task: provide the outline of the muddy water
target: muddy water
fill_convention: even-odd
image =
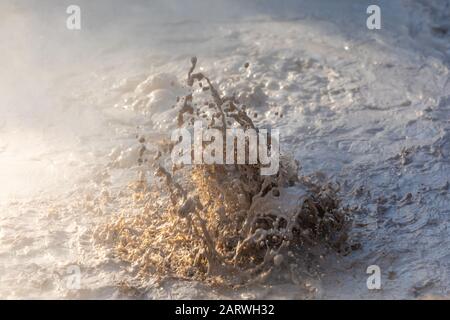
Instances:
[[[382,1],[382,30],[370,31],[365,28],[366,2],[287,1],[277,6],[268,1],[243,5],[219,2],[212,7],[201,1],[186,4],[157,2],[149,6],[140,2],[124,7],[114,2],[104,5],[82,4],[83,29],[76,33],[65,29],[65,4],[20,2],[2,5],[0,31],[2,38],[0,56],[3,71],[0,77],[0,288],[1,298],[223,298],[423,298],[431,295],[448,296],[450,283],[449,227],[450,215],[450,83],[449,78],[450,44],[449,25],[450,5],[449,1]],[[343,202],[356,208],[352,238],[361,243],[361,248],[344,257],[330,254],[320,261],[321,277],[310,280],[310,291],[291,283],[264,284],[233,290],[173,279],[161,283],[152,278],[143,281],[133,277],[133,267],[118,261],[108,247],[97,243],[93,235],[95,229],[124,210],[140,212],[141,207],[133,201],[128,185],[143,170],[137,164],[140,145],[135,136],[146,136],[149,159],[154,151],[152,142],[168,136],[174,125],[173,102],[182,92],[191,55],[198,56],[200,66],[226,94],[235,93],[251,107],[257,123],[280,128],[283,149],[299,160],[304,174],[321,172],[324,177],[340,183]],[[366,267],[376,264],[382,269],[382,291],[369,291],[366,286]],[[73,270],[80,270],[80,288],[74,288],[71,277]]]

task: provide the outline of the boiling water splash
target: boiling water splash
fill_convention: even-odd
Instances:
[[[306,249],[324,245],[343,253],[349,251],[348,234],[350,211],[340,207],[336,186],[315,183],[310,179],[298,175],[298,164],[288,156],[281,156],[280,171],[274,176],[260,176],[261,164],[217,165],[194,165],[190,167],[174,166],[168,169],[166,163],[173,145],[167,142],[161,144],[161,149],[153,165],[160,183],[150,188],[143,177],[133,185],[134,197],[143,203],[143,212],[131,217],[122,216],[96,232],[97,239],[113,245],[119,258],[137,267],[139,276],[159,275],[211,281],[237,285],[267,278],[275,269],[289,266],[305,257]],[[194,120],[203,119],[209,127],[216,127],[224,134],[228,127],[256,128],[255,123],[246,115],[245,108],[235,97],[222,96],[207,77],[201,73],[194,73],[197,61],[194,57],[187,82],[190,93],[180,99],[176,108],[178,115],[178,125],[190,128]],[[198,102],[199,96],[196,92],[210,92],[210,100]],[[212,107],[216,112],[208,112]],[[193,89],[197,83],[198,90]]]

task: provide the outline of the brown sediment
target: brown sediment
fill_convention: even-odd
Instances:
[[[97,237],[112,242],[119,258],[136,266],[140,276],[153,275],[170,276],[224,283],[233,285],[242,284],[268,274],[275,268],[281,267],[295,257],[296,253],[306,248],[321,244],[331,247],[338,251],[347,250],[347,233],[349,225],[349,212],[341,207],[337,195],[337,187],[330,184],[321,185],[307,178],[298,175],[298,163],[286,156],[281,156],[279,172],[272,176],[260,176],[261,164],[209,165],[197,165],[167,168],[163,164],[171,149],[166,145],[156,159],[155,173],[160,183],[150,189],[143,180],[134,184],[137,199],[144,202],[144,208],[140,214],[132,217],[121,217],[98,232]],[[226,129],[233,125],[246,129],[256,127],[241,104],[233,97],[223,97],[208,78],[201,73],[194,73],[198,59],[192,58],[187,83],[189,87],[205,82],[200,87],[207,88],[212,100],[195,104],[192,92],[179,101],[178,125],[190,127],[195,119],[204,119],[210,128],[217,128],[225,135]],[[213,114],[205,112],[204,108],[214,109]]]

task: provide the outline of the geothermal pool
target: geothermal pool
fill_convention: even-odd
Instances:
[[[0,7],[0,59],[2,66],[0,77],[0,298],[165,299],[189,298],[376,299],[424,298],[449,295],[450,279],[450,174],[450,1],[412,1],[379,1],[383,26],[379,31],[366,29],[368,1],[246,1],[245,5],[236,1],[157,1],[148,4],[141,0],[126,5],[118,1],[79,1],[82,19],[81,30],[74,31],[66,29],[66,1],[3,1]],[[130,185],[143,171],[149,185],[153,183],[151,172],[138,164],[141,145],[137,138],[144,136],[149,159],[157,151],[154,142],[169,137],[176,124],[176,115],[171,107],[183,93],[190,56],[198,56],[200,71],[206,72],[222,93],[236,96],[247,104],[256,124],[280,130],[280,148],[300,162],[301,173],[340,183],[342,204],[355,208],[351,236],[361,247],[347,255],[331,254],[321,257],[316,268],[319,276],[310,276],[307,269],[298,277],[309,283],[273,282],[254,284],[234,289],[174,278],[161,279],[156,275],[142,279],[135,276],[134,267],[117,259],[110,247],[96,243],[95,230],[126,210],[129,215],[142,209],[133,199]],[[373,264],[381,269],[381,290],[368,290],[366,270]]]

